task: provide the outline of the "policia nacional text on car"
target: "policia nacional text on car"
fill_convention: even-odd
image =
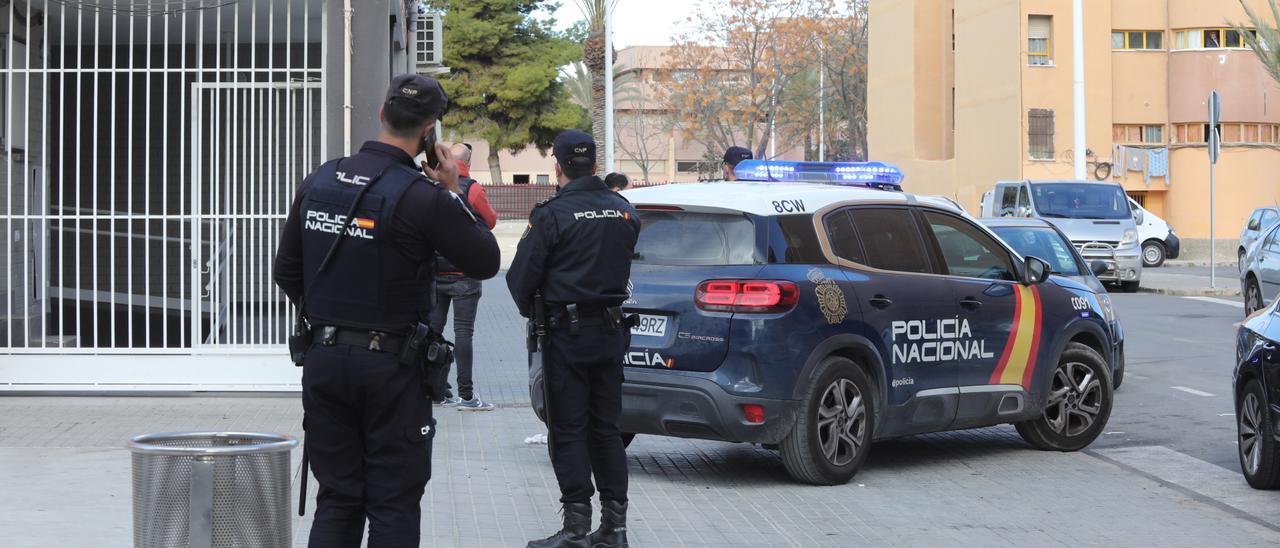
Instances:
[[[595,176],[596,146],[589,135],[575,130],[561,133],[553,143],[557,177],[562,187],[558,194],[535,207],[506,279],[521,314],[543,324],[539,328],[546,383],[546,417],[551,459],[562,495],[564,529],[545,539],[528,543],[530,547],[626,547],[627,472],[620,426],[624,354],[628,345],[629,326],[619,306],[625,301],[632,257],[640,228],[639,219],[628,201]],[[600,492],[602,512],[600,528],[590,532],[593,473]]]
[[[446,147],[435,145],[440,167],[420,171],[412,159],[428,145],[425,141],[448,102],[436,79],[414,74],[394,78],[381,111],[383,128],[377,140],[365,143],[357,155],[327,162],[304,180],[289,213],[275,262],[275,281],[298,307],[306,322],[290,340],[291,352],[302,362],[305,452],[320,485],[309,547],[358,547],[368,518],[370,547],[417,547],[420,540],[420,501],[431,472],[431,446],[435,428],[429,392],[444,386],[434,379],[448,350],[426,326],[431,306],[432,261],[437,252],[473,279],[492,278],[499,268],[499,249],[491,232],[470,213],[456,195],[458,171]]]

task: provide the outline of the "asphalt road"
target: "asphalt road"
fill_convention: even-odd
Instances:
[[[1234,364],[1234,336],[1237,324],[1243,320],[1243,308],[1238,298],[1194,298],[1144,294],[1134,295],[1112,294],[1126,334],[1126,377],[1117,392],[1112,415],[1105,433],[1090,449],[1148,446],[1162,446],[1236,472],[1239,468],[1236,452],[1234,407],[1231,376]]]

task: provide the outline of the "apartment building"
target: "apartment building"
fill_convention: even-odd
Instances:
[[[1252,208],[1280,202],[1280,88],[1228,23],[1246,20],[1237,0],[1084,0],[1084,41],[1088,178],[1115,180],[1147,208],[1169,221],[1184,239],[1184,254],[1207,258],[1209,230],[1208,94],[1216,89],[1222,97],[1222,155],[1217,166],[1216,229],[1221,259],[1234,259],[1234,239]],[[878,0],[870,4],[868,131],[871,158],[900,164],[913,192],[947,194],[975,212],[980,195],[998,180],[1073,177],[1073,57],[1072,1],[1065,0]],[[1266,0],[1248,0],[1252,7],[1269,14]]]

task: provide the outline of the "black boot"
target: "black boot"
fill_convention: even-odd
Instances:
[[[591,548],[588,540],[591,521],[591,505],[587,503],[565,503],[562,510],[563,518],[563,528],[558,532],[544,539],[529,542],[526,548]]]
[[[592,548],[628,548],[626,533],[626,520],[627,502],[601,501],[601,526],[590,534],[590,544]]]

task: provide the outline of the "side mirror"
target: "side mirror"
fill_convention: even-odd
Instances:
[[[1101,276],[1109,269],[1106,263],[1102,261],[1092,261],[1089,266],[1092,273],[1096,276]]]
[[[1143,210],[1137,208],[1134,212],[1135,223],[1139,226],[1143,225],[1145,221],[1145,216]]]
[[[1256,231],[1260,229],[1260,221],[1256,218],[1250,220],[1247,226],[1247,230]]]
[[[1040,284],[1046,280],[1052,272],[1051,266],[1045,261],[1037,257],[1030,256],[1025,258],[1025,283],[1028,285]]]

